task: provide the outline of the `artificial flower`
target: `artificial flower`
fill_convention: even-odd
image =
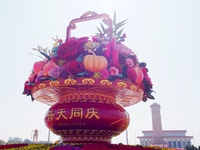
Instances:
[[[52,68],[48,73],[49,76],[53,78],[59,78],[61,73],[61,72],[60,68]]]
[[[104,49],[102,53],[103,53],[103,57],[104,56],[108,59],[112,58],[111,57],[111,43],[110,42],[106,44]]]
[[[67,71],[67,64],[66,64],[62,66],[61,69],[61,73],[60,77],[63,79],[69,78],[68,77],[69,73]]]
[[[68,78],[68,74],[69,75],[67,71],[65,70],[61,70],[60,78],[64,79]]]
[[[119,74],[119,70],[115,67],[112,67],[108,70],[110,71],[110,75],[115,76],[117,76]]]
[[[30,95],[31,95],[31,91],[33,87],[33,85],[28,81],[27,80],[24,84],[24,87],[23,94]]]
[[[127,57],[132,60],[134,64],[138,64],[138,60],[136,55],[134,55],[132,54]]]
[[[51,59],[43,68],[43,74],[44,76],[48,76],[48,72],[52,69],[55,68],[59,68],[59,67],[54,61],[54,59]]]
[[[108,78],[110,74],[108,70],[106,69],[104,69],[100,71],[100,73],[101,77],[106,78]]]
[[[115,44],[115,47],[114,47],[117,51],[118,49],[119,54],[126,58],[130,55],[133,54],[133,51],[129,48],[126,46],[122,44]]]
[[[66,67],[67,71],[69,74],[74,76],[75,75],[83,71],[83,67],[82,63],[76,60],[75,60],[73,61],[72,61],[68,63],[67,63]]]
[[[81,42],[74,40],[67,40],[67,41],[59,46],[57,54],[60,59],[63,59],[67,61],[71,61],[76,59],[84,50],[84,48],[82,42]]]
[[[132,67],[134,64],[132,59],[128,58],[127,60],[126,58],[126,64],[128,67]]]

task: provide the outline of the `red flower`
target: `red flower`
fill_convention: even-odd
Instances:
[[[75,60],[84,50],[83,44],[81,42],[77,41],[70,39],[72,40],[69,40],[59,46],[57,54],[59,58],[69,61]]]
[[[23,94],[30,95],[31,95],[31,91],[33,87],[27,80],[24,84],[24,89]]]
[[[75,60],[73,61],[72,61],[68,63],[67,64],[66,69],[67,67],[67,72],[71,75],[75,75],[83,71],[83,67],[82,63],[79,62]]]

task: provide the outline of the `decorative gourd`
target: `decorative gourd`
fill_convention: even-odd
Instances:
[[[102,70],[102,69],[106,69],[108,65],[108,61],[107,60],[104,56],[90,55],[86,55],[83,59],[83,63],[84,69],[92,72],[98,72]]]

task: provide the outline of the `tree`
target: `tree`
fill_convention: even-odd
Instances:
[[[8,144],[13,144],[22,143],[22,139],[18,137],[13,137],[15,138],[9,137],[8,142]]]
[[[6,142],[0,139],[0,145],[2,145],[6,143]]]
[[[26,139],[22,142],[24,143],[28,143],[26,144],[32,143],[32,141],[28,139]]]

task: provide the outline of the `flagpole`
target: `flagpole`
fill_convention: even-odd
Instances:
[[[128,130],[126,128],[126,140],[128,146]]]

